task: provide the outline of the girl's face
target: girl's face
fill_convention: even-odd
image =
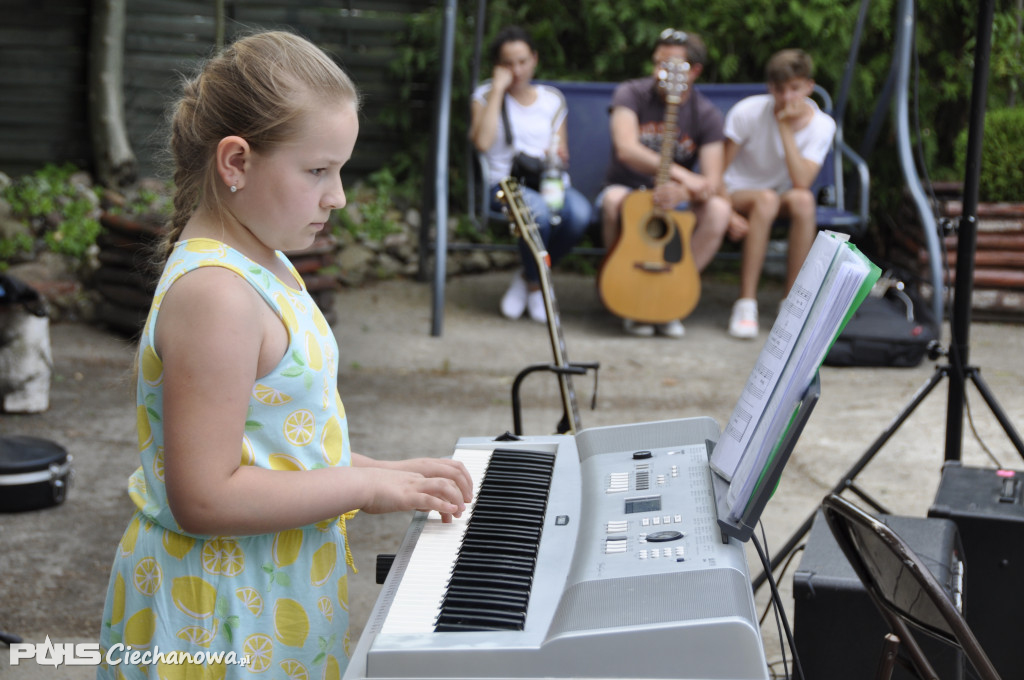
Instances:
[[[334,106],[315,105],[303,118],[298,133],[291,141],[279,145],[267,153],[253,152],[247,167],[244,186],[237,196],[235,214],[245,227],[268,248],[285,251],[302,250],[311,246],[317,233],[323,229],[331,211],[346,206],[346,198],[339,171],[351,157],[358,133],[358,115],[351,102]]]

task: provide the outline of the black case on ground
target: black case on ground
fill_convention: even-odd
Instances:
[[[1003,678],[1019,677],[1024,663],[1024,472],[963,466],[959,461],[950,461],[944,464],[940,483],[928,516],[952,519],[956,523],[963,541],[965,560],[965,590],[968,595],[965,605],[967,621],[979,642]]]
[[[58,505],[64,501],[70,484],[72,458],[64,448],[54,442],[42,438],[15,435],[0,437],[0,512],[12,512],[38,509]]]
[[[794,639],[806,680],[862,680],[875,677],[883,647],[883,638],[890,630],[835,540],[820,510],[814,520],[799,567],[793,577],[794,615]],[[931,573],[952,593],[956,586],[956,572],[961,555],[956,524],[949,520],[882,515],[878,518],[895,530],[930,568]],[[959,680],[964,677],[962,653],[922,632],[915,637],[941,678]],[[897,664],[892,677],[901,680],[910,680],[914,675]]]
[[[910,298],[902,299],[891,294],[880,297],[866,297],[835,342],[824,361],[825,365],[838,366],[913,367],[919,365],[932,342],[937,339],[931,316],[923,302],[912,302]],[[911,310],[912,319],[908,319],[908,309]]]

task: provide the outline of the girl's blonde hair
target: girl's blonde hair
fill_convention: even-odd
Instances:
[[[311,103],[331,105],[347,102],[358,108],[359,95],[352,81],[338,65],[320,49],[303,37],[284,31],[267,31],[243,37],[203,64],[194,76],[184,79],[181,97],[172,108],[170,124],[170,150],[175,188],[173,211],[160,252],[161,260],[165,260],[188,220],[200,205],[214,209],[218,207],[216,152],[220,139],[234,135],[244,138],[254,151],[267,152],[293,136],[306,109]]]

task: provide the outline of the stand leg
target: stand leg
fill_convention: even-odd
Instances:
[[[967,374],[975,385],[989,407],[1020,455],[1024,459],[1024,443],[988,386],[981,376],[980,369],[973,367],[968,367]]]

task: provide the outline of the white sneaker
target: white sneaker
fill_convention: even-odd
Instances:
[[[728,333],[733,337],[744,339],[756,338],[759,331],[757,301],[752,298],[740,298],[734,303],[730,319]]]
[[[639,323],[629,319],[623,319],[623,325],[624,331],[628,334],[641,337],[650,337],[654,335],[655,330],[653,325],[649,324]]]
[[[528,293],[526,282],[518,272],[514,277],[509,287],[501,299],[500,308],[501,312],[506,318],[513,319],[519,319],[523,314],[526,309]]]
[[[534,321],[542,323],[547,323],[547,317],[545,301],[541,290],[537,290],[528,292],[527,303],[527,310],[530,318]]]
[[[685,328],[680,320],[673,320],[666,323],[656,325],[656,330],[661,334],[673,338],[682,338],[685,334]]]

